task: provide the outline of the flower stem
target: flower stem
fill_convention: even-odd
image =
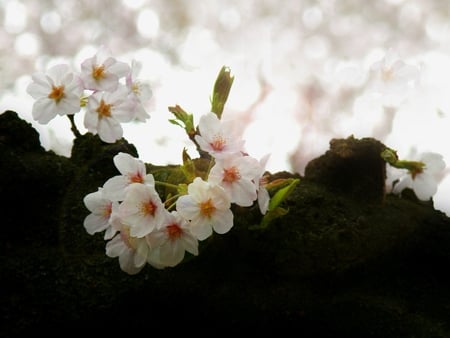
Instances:
[[[68,114],[67,117],[69,118],[71,125],[71,130],[76,138],[81,137],[81,134],[77,128],[75,122],[74,118],[74,114]]]
[[[177,189],[177,191],[179,186],[174,184],[169,183],[160,181],[155,181],[155,184],[158,185],[163,186],[169,188]]]

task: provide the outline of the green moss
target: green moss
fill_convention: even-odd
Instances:
[[[290,212],[271,223],[267,229],[249,230],[250,226],[259,223],[261,216],[256,205],[250,208],[233,207],[235,223],[231,231],[223,235],[215,235],[201,244],[201,253],[174,268],[157,270],[147,265],[138,275],[130,276],[120,270],[117,259],[106,258],[104,241],[101,235],[89,236],[83,228],[83,221],[88,213],[82,201],[84,196],[102,186],[107,179],[118,174],[112,160],[120,150],[138,156],[135,147],[124,140],[111,144],[102,143],[96,136],[86,134],[75,141],[71,158],[65,158],[37,147],[35,137],[20,138],[16,135],[35,135],[32,128],[12,113],[0,116],[0,156],[5,159],[0,166],[0,186],[7,199],[3,204],[5,229],[0,260],[3,289],[0,299],[1,336],[16,336],[32,333],[59,334],[67,326],[73,335],[100,330],[103,334],[124,333],[156,325],[186,332],[186,327],[202,331],[220,329],[221,333],[233,333],[244,327],[256,334],[280,333],[280,329],[293,328],[298,335],[338,337],[448,337],[450,333],[450,280],[445,272],[450,262],[450,220],[429,203],[420,202],[408,191],[400,197],[384,194],[384,167],[379,155],[382,144],[372,139],[333,140],[329,151],[308,165],[304,176],[283,204]],[[159,180],[182,181],[186,178],[178,166],[156,166],[147,163],[147,168]],[[300,176],[285,172],[272,174],[272,178]],[[1,129],[2,123],[11,127]]]

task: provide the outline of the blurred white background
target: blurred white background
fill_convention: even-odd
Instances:
[[[267,168],[272,172],[286,170],[302,173],[308,161],[327,150],[330,139],[337,137],[375,137],[397,151],[401,158],[407,158],[412,152],[433,151],[443,154],[445,162],[450,165],[450,26],[450,2],[439,0],[384,0],[374,1],[352,0],[283,1],[267,0],[228,1],[172,0],[63,0],[0,0],[0,113],[8,109],[15,110],[38,130],[44,147],[70,157],[72,137],[67,117],[58,117],[46,125],[36,124],[31,117],[32,98],[24,91],[33,72],[45,70],[54,63],[69,63],[76,71],[83,60],[93,55],[100,45],[106,45],[119,60],[128,62],[134,59],[142,62],[143,68],[140,78],[151,85],[154,94],[148,109],[151,116],[147,123],[124,124],[124,137],[136,145],[141,159],[157,164],[180,163],[183,146],[192,149],[181,128],[166,122],[172,117],[166,107],[178,104],[197,118],[210,109],[209,100],[215,78],[223,64],[230,67],[235,79],[223,117],[237,119],[236,128],[240,128],[250,155],[259,158],[268,153],[272,154]],[[405,66],[416,69],[418,76],[414,84],[409,77],[403,82],[395,78],[395,70],[377,72],[370,67],[393,51]],[[450,214],[450,178],[447,174],[440,183],[438,192],[434,198],[435,207]],[[83,131],[81,116],[77,115],[79,128]],[[392,107],[386,108],[387,96]]]

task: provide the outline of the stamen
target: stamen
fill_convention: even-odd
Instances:
[[[241,177],[241,176],[238,169],[234,166],[230,168],[224,168],[223,173],[223,177],[222,181],[229,183],[232,183],[240,179]]]
[[[174,224],[168,225],[166,228],[167,233],[170,240],[174,240],[179,238],[182,236],[183,232],[182,228],[177,224],[175,222]]]
[[[156,212],[157,207],[156,204],[154,204],[152,200],[150,200],[141,204],[141,212],[145,215],[149,215],[154,216]]]
[[[111,109],[112,105],[110,104],[106,104],[103,99],[102,101],[101,99],[99,107],[96,110],[99,116],[99,118],[107,117],[111,117]]]
[[[223,135],[216,135],[213,140],[210,144],[213,149],[213,150],[217,151],[221,151],[225,148],[226,142],[226,140],[221,136]]]
[[[143,183],[144,181],[144,180],[141,173],[139,172],[137,172],[137,173],[129,175],[129,182],[132,183]]]
[[[60,86],[52,86],[52,91],[49,93],[48,98],[55,100],[57,104],[65,95],[64,90],[64,86],[62,85]]]
[[[104,65],[99,65],[94,67],[93,68],[92,73],[92,77],[97,81],[103,79],[105,76],[105,69]]]
[[[212,199],[208,199],[207,201],[200,203],[200,213],[204,216],[210,218],[212,215],[216,209],[214,205],[211,200]]]

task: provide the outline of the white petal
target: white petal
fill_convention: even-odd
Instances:
[[[223,234],[228,232],[233,226],[233,214],[230,209],[223,211],[215,215],[213,225],[214,231],[220,234]]]

